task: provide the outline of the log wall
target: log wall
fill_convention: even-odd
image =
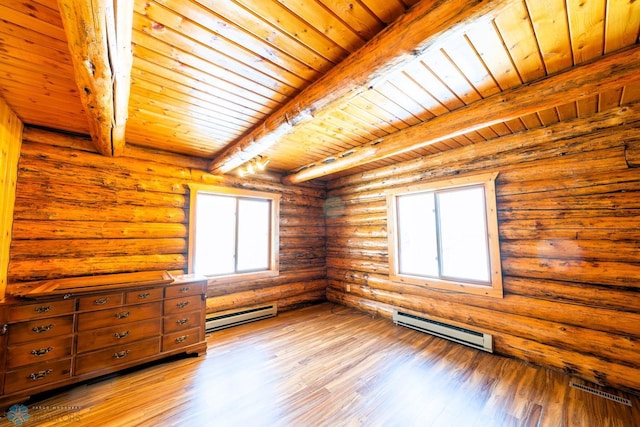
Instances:
[[[13,209],[15,197],[17,168],[22,136],[22,123],[0,96],[0,301],[4,298],[7,283],[8,265],[9,265],[11,236],[13,217]]]
[[[325,259],[324,188],[314,185],[287,187],[280,184],[280,176],[264,174],[250,180],[230,176],[220,178],[205,172],[207,160],[193,158],[127,146],[123,157],[109,158],[96,154],[90,140],[26,127],[19,164],[13,230],[8,278],[12,282],[84,275],[160,269],[186,273],[187,265],[189,203],[188,183],[201,183],[221,185],[282,194],[280,209],[280,276],[275,278],[229,284],[209,284],[208,311],[216,311],[276,301],[281,309],[325,299],[326,285]]]
[[[327,204],[327,271],[329,282],[327,294],[329,300],[388,317],[396,307],[444,321],[463,324],[494,335],[495,352],[561,370],[596,383],[640,391],[640,232],[640,169],[636,168],[640,135],[640,105],[636,104],[536,130],[510,136],[331,181],[328,185]],[[453,175],[500,172],[496,183],[502,268],[505,294],[503,299],[447,292],[391,282],[388,277],[387,221],[385,191],[408,183],[436,180]]]

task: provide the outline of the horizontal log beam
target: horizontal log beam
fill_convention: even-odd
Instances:
[[[308,87],[269,117],[259,126],[226,149],[213,160],[209,168],[214,173],[226,173],[236,168],[271,146],[295,127],[307,122],[340,104],[344,103],[372,87],[386,75],[399,69],[438,41],[458,33],[470,22],[479,18],[490,19],[511,2],[507,0],[476,0],[472,1],[456,0],[435,2],[425,0],[420,2],[388,27],[314,83]]]
[[[624,289],[573,283],[553,280],[543,280],[526,278],[506,277],[503,282],[503,286],[510,293],[521,296],[583,306],[631,312],[640,314],[640,298],[631,298],[628,290]]]
[[[325,265],[325,262],[323,258],[314,258],[312,259],[306,259],[301,261],[297,260],[290,261],[281,259],[280,264],[280,273],[286,272],[290,272],[299,269],[301,264],[309,268],[321,267]]]
[[[636,168],[640,167],[640,138],[637,140],[628,142],[626,146],[625,154],[625,158],[627,163],[629,167]]]
[[[96,256],[124,256],[134,254],[138,255],[175,254],[185,254],[187,250],[186,238],[160,238],[156,239],[71,239],[49,240],[15,240],[12,245],[11,260],[58,258],[78,258]]]
[[[93,142],[100,153],[109,156],[117,156],[123,153],[125,142],[125,129],[128,113],[132,58],[132,43],[133,2],[121,0],[94,0],[88,1],[58,0],[59,7],[74,67],[76,81],[83,106],[88,117],[89,127]]]
[[[42,200],[36,201],[22,198],[18,195],[16,202],[14,219],[39,220],[88,221],[93,220],[98,222],[109,221],[134,222],[188,223],[188,215],[183,208],[163,208],[157,207],[149,208],[144,206],[128,205],[101,205],[97,203],[88,203],[53,200]]]
[[[72,135],[64,135],[32,128],[26,128],[24,136],[23,155],[41,160],[49,160],[58,164],[67,164],[99,170],[123,170],[123,160],[114,158],[105,158],[93,152],[85,150],[79,146],[88,141],[84,138]],[[163,163],[158,155],[153,162],[136,158],[128,158],[126,162],[126,169],[136,173],[145,174],[147,178],[156,176],[185,180],[191,180],[191,170],[187,167],[175,166],[175,162],[171,162],[170,157]],[[61,144],[69,144],[68,147]]]
[[[289,226],[285,227],[280,227],[280,237],[303,237],[311,235],[315,235],[316,236],[320,235],[324,235],[325,231],[325,227],[310,227],[304,226],[296,227]]]
[[[422,174],[426,171],[442,169],[444,166],[460,162],[460,169],[467,170],[481,159],[487,159],[490,163],[483,164],[482,167],[489,167],[495,163],[497,158],[501,159],[505,154],[520,150],[529,150],[534,157],[538,151],[530,149],[541,144],[556,143],[556,141],[587,138],[592,134],[600,130],[611,133],[607,128],[619,128],[624,125],[640,121],[640,104],[634,103],[624,106],[610,109],[585,117],[559,122],[540,128],[529,130],[525,134],[519,133],[496,138],[481,144],[472,144],[455,149],[420,157],[416,159],[352,175],[345,176],[332,181],[327,185],[329,200],[336,200],[336,195],[356,193],[411,181],[407,177],[415,180],[416,174]],[[337,198],[337,203],[343,202]]]
[[[88,220],[84,221],[76,220],[57,220],[43,221],[38,219],[34,220],[27,220],[15,219],[13,227],[13,235],[15,240],[43,239],[55,240],[60,239],[113,239],[162,238],[187,237],[188,229],[187,224],[179,223],[141,222],[136,223],[126,222],[102,221]]]
[[[541,147],[548,156],[552,148],[560,146],[565,150],[573,149],[573,142],[589,142],[594,135],[606,135],[611,138],[613,127],[617,133],[625,129],[638,133],[636,122],[640,121],[640,104],[636,103],[607,110],[593,115],[555,123],[548,126],[527,131],[526,134],[515,134],[493,139],[481,144],[474,144],[425,156],[409,161],[353,175],[342,177],[330,182],[328,186],[328,206],[346,204],[339,196],[358,194],[388,187],[415,182],[417,176],[424,180],[444,174],[449,170],[483,170],[500,165],[511,164],[505,158],[513,158],[517,164],[539,160]],[[559,156],[556,152],[552,156]],[[545,177],[546,182],[551,181]]]
[[[534,149],[530,146],[507,151],[502,151],[475,159],[463,157],[459,159],[453,153],[448,162],[437,167],[429,167],[429,161],[424,161],[424,167],[414,171],[400,174],[388,179],[385,178],[332,192],[326,207],[330,218],[342,210],[347,210],[352,206],[345,206],[346,201],[351,204],[357,203],[376,204],[384,203],[389,188],[399,188],[418,181],[423,182],[439,180],[456,175],[460,170],[467,174],[491,171],[500,172],[499,181],[499,195],[503,185],[519,185],[533,181],[546,182],[548,187],[558,180],[571,181],[581,170],[588,170],[594,173],[606,173],[617,174],[630,171],[624,159],[624,139],[630,135],[640,135],[640,129],[618,127],[614,138],[610,131],[602,131],[579,137],[550,141],[544,144],[537,144]]]
[[[9,267],[9,282],[29,281],[100,274],[108,274],[126,272],[182,269],[186,267],[187,263],[186,257],[181,254],[156,254],[152,255],[102,256],[75,258],[49,258],[11,261]]]
[[[107,204],[167,207],[177,207],[182,208],[189,205],[184,195],[179,194],[123,189],[107,189],[103,187],[90,186],[82,184],[68,183],[54,183],[41,179],[23,179],[18,183],[17,190],[22,200],[30,199],[34,201],[51,198],[58,200],[66,200],[72,203],[96,204],[96,200],[103,204]]]
[[[636,212],[626,216],[616,216],[617,212],[608,211],[595,216],[592,212],[590,217],[584,218],[584,211],[578,211],[575,218],[567,218],[565,210],[556,214],[556,218],[524,219],[500,220],[500,239],[556,239],[579,240],[607,240],[611,242],[629,240],[640,240],[640,231],[637,226],[637,216]],[[515,214],[521,216],[521,211]]]
[[[308,281],[290,283],[259,289],[255,289],[231,294],[212,297],[207,297],[207,313],[211,313],[247,307],[265,303],[278,301],[279,299],[290,298],[311,293],[315,295],[319,292],[325,293],[326,285],[326,279]]]
[[[289,283],[295,283],[314,282],[318,280],[326,280],[325,268],[321,267],[314,268],[299,268],[293,271],[282,273],[279,276],[260,279],[253,281],[240,281],[227,283],[223,286],[213,281],[209,281],[207,292],[207,298],[234,294],[285,285]]]
[[[601,261],[633,263],[640,263],[640,243],[635,241],[619,241],[613,246],[609,240],[596,240],[538,239],[523,240],[503,240],[500,245],[503,257],[520,258],[534,258],[558,260]]]
[[[280,237],[279,241],[281,249],[292,249],[314,247],[326,246],[326,238],[323,236],[308,236],[306,237]]]
[[[292,310],[313,304],[321,303],[326,301],[326,289],[320,289],[320,290],[307,293],[291,297],[280,299],[276,301],[278,308],[278,312],[283,312]]]
[[[638,170],[629,168],[624,170],[587,173],[582,175],[568,178],[556,179],[549,179],[533,180],[525,182],[513,182],[501,185],[498,191],[498,196],[506,196],[517,195],[521,197],[525,197],[530,194],[561,194],[563,190],[571,188],[574,193],[589,193],[595,189],[604,187],[613,188],[617,191],[621,190],[623,185],[628,185],[632,188],[640,186],[640,171]]]
[[[640,47],[636,47],[605,56],[598,60],[571,68],[567,71],[499,93],[450,112],[331,157],[306,166],[300,171],[282,178],[285,184],[296,184],[420,148],[440,141],[458,136],[509,120],[562,104],[568,99],[582,99],[607,90],[613,90],[640,80]]]
[[[535,257],[502,257],[502,273],[509,276],[535,278],[545,280],[558,280],[579,283],[616,286],[640,290],[640,268],[636,262],[593,261],[554,259]]]
[[[505,299],[494,299],[475,295],[440,292],[415,285],[400,284],[390,281],[386,275],[350,269],[339,269],[328,268],[328,281],[342,281],[351,285],[350,294],[361,292],[360,288],[370,288],[366,291],[371,295],[375,295],[377,291],[388,291],[403,295],[407,297],[434,299],[434,305],[445,304],[456,304],[462,307],[467,306],[487,309],[498,315],[516,315],[551,321],[563,324],[581,327],[624,336],[640,337],[640,332],[636,326],[640,318],[640,313],[623,311],[613,308],[599,307],[597,299],[588,307],[571,302],[563,303],[513,294],[509,286],[514,278],[505,277]],[[622,289],[615,290],[621,295],[627,294],[626,299],[634,293]],[[535,283],[545,283],[547,282],[533,279]]]
[[[72,148],[76,154],[79,151],[84,151],[92,153],[96,153],[96,147],[89,138],[83,136],[66,134],[43,129],[27,125],[24,129],[23,136],[23,142],[33,142],[56,146],[57,147]],[[49,149],[53,150],[53,146]]]

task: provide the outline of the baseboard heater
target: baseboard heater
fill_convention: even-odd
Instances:
[[[392,318],[395,324],[403,326],[427,333],[459,343],[481,350],[493,353],[492,335],[479,332],[464,328],[436,321],[426,318],[407,313],[394,310]]]
[[[277,305],[275,304],[263,305],[265,306],[256,307],[230,312],[214,313],[207,315],[205,327],[206,332],[214,331],[238,325],[276,316],[277,314]]]

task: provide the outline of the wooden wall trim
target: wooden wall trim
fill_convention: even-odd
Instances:
[[[12,229],[17,177],[17,173],[22,137],[23,124],[2,98],[0,96],[0,301],[4,298],[6,289],[8,269],[10,257],[10,246],[12,238]]]

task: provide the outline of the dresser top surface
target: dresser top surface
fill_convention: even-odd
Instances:
[[[90,276],[85,276],[37,281],[11,284],[7,285],[7,295],[20,298],[37,299],[71,294],[75,296],[90,293],[131,288],[138,288],[170,284],[174,283],[175,278],[165,271],[146,271],[144,272],[124,273]],[[176,283],[188,283],[185,278]]]

